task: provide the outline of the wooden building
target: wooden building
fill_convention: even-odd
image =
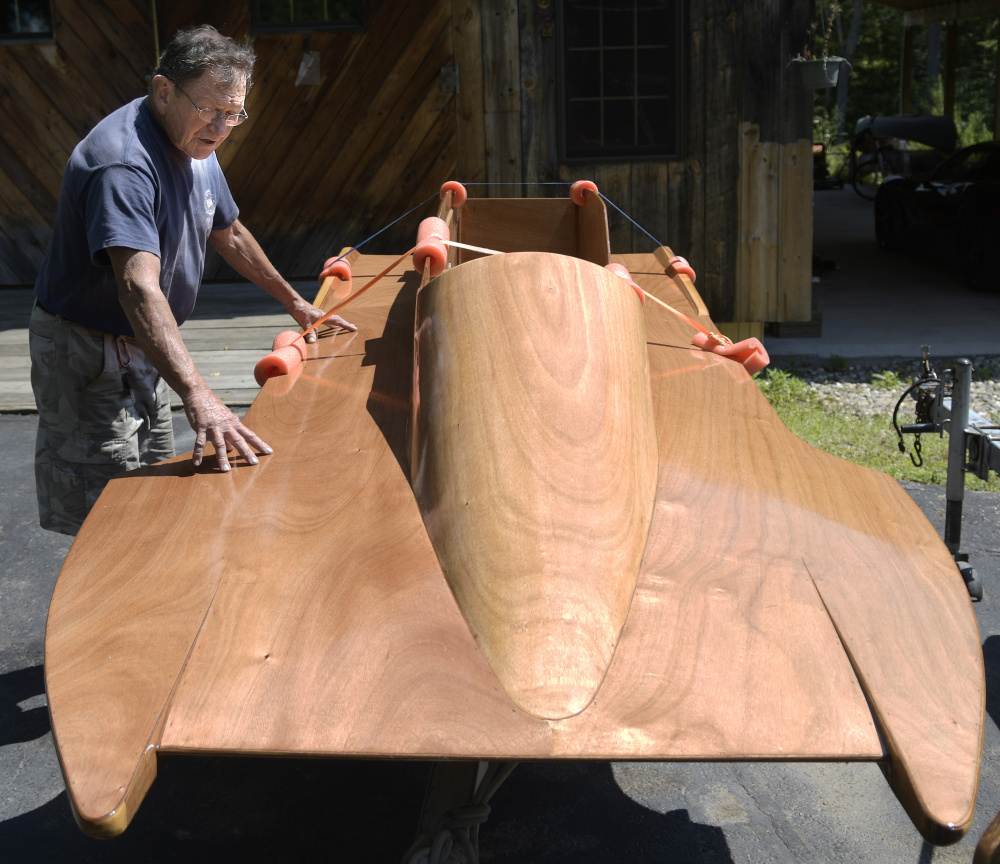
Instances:
[[[291,30],[265,31],[257,18],[264,0],[53,0],[29,5],[51,9],[51,34],[40,39],[7,33],[0,46],[0,285],[32,284],[44,254],[54,216],[62,169],[73,146],[104,115],[145,91],[158,52],[179,27],[207,21],[229,35],[252,37],[259,59],[247,104],[250,117],[218,151],[242,216],[280,270],[291,279],[316,276],[325,257],[364,240],[431,196],[445,179],[494,184],[469,190],[472,195],[566,196],[565,181],[592,178],[611,202],[613,250],[650,251],[656,239],[688,258],[698,272],[698,287],[717,322],[802,321],[810,318],[812,219],[812,93],[797,80],[789,60],[802,48],[812,19],[813,0],[432,0],[358,0],[360,26],[336,30],[293,24]],[[429,202],[365,245],[364,252],[404,250],[432,206]],[[232,276],[219,258],[209,258],[206,280]]]

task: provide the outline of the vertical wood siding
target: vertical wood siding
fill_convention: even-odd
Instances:
[[[678,160],[559,164],[556,122],[558,90],[555,27],[556,0],[481,0],[479,17],[468,18],[461,41],[482,45],[482,68],[461,80],[483,76],[478,96],[484,105],[486,133],[482,158],[488,180],[504,184],[491,194],[566,195],[566,188],[541,185],[554,180],[592,179],[614,206],[608,209],[612,248],[617,251],[649,251],[655,244],[650,235],[688,258],[698,271],[698,288],[717,321],[809,320],[811,309],[811,94],[789,80],[786,70],[791,45],[806,32],[812,13],[812,0],[689,0],[683,14],[682,155]],[[466,63],[474,62],[475,51],[465,50]]]
[[[314,277],[326,256],[358,243],[432,195],[445,179],[503,184],[472,190],[472,194],[547,196],[567,194],[558,181],[593,179],[615,206],[608,209],[615,251],[649,251],[657,239],[688,258],[698,271],[698,287],[716,320],[807,320],[811,310],[811,94],[787,78],[786,64],[811,20],[813,0],[686,0],[683,17],[682,152],[679,160],[561,164],[558,157],[556,19],[558,0],[372,0],[365,30],[309,35],[309,48],[320,53],[321,85],[294,85],[304,48],[303,35],[252,34],[259,61],[247,103],[250,120],[234,131],[218,153],[244,220],[282,273],[291,278]],[[55,45],[0,47],[0,284],[32,284],[49,238],[63,167],[72,147],[103,116],[146,90],[155,61],[154,37],[162,48],[179,27],[206,22],[237,38],[251,35],[248,0],[158,0],[156,29],[149,0],[54,0]],[[364,247],[372,253],[405,249],[425,211],[418,210]],[[206,279],[233,278],[228,266],[212,253],[207,264]],[[458,93],[443,86],[441,69],[457,67]]]

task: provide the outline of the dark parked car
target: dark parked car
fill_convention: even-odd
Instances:
[[[993,141],[962,148],[928,174],[915,174],[908,177],[890,176],[881,185],[875,199],[876,238],[880,247],[887,250],[911,250],[926,254],[940,251],[953,266],[957,267],[969,288],[979,291],[1000,289],[1000,141]]]

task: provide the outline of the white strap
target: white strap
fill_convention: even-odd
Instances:
[[[491,255],[500,254],[504,254],[498,251],[466,244],[460,242],[448,240],[441,241],[446,245]]]

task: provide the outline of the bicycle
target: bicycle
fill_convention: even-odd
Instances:
[[[874,116],[867,116],[859,120],[856,126],[850,149],[850,182],[857,193],[865,199],[874,200],[879,186],[887,176],[906,172],[907,142],[894,138],[878,138],[874,131]]]

